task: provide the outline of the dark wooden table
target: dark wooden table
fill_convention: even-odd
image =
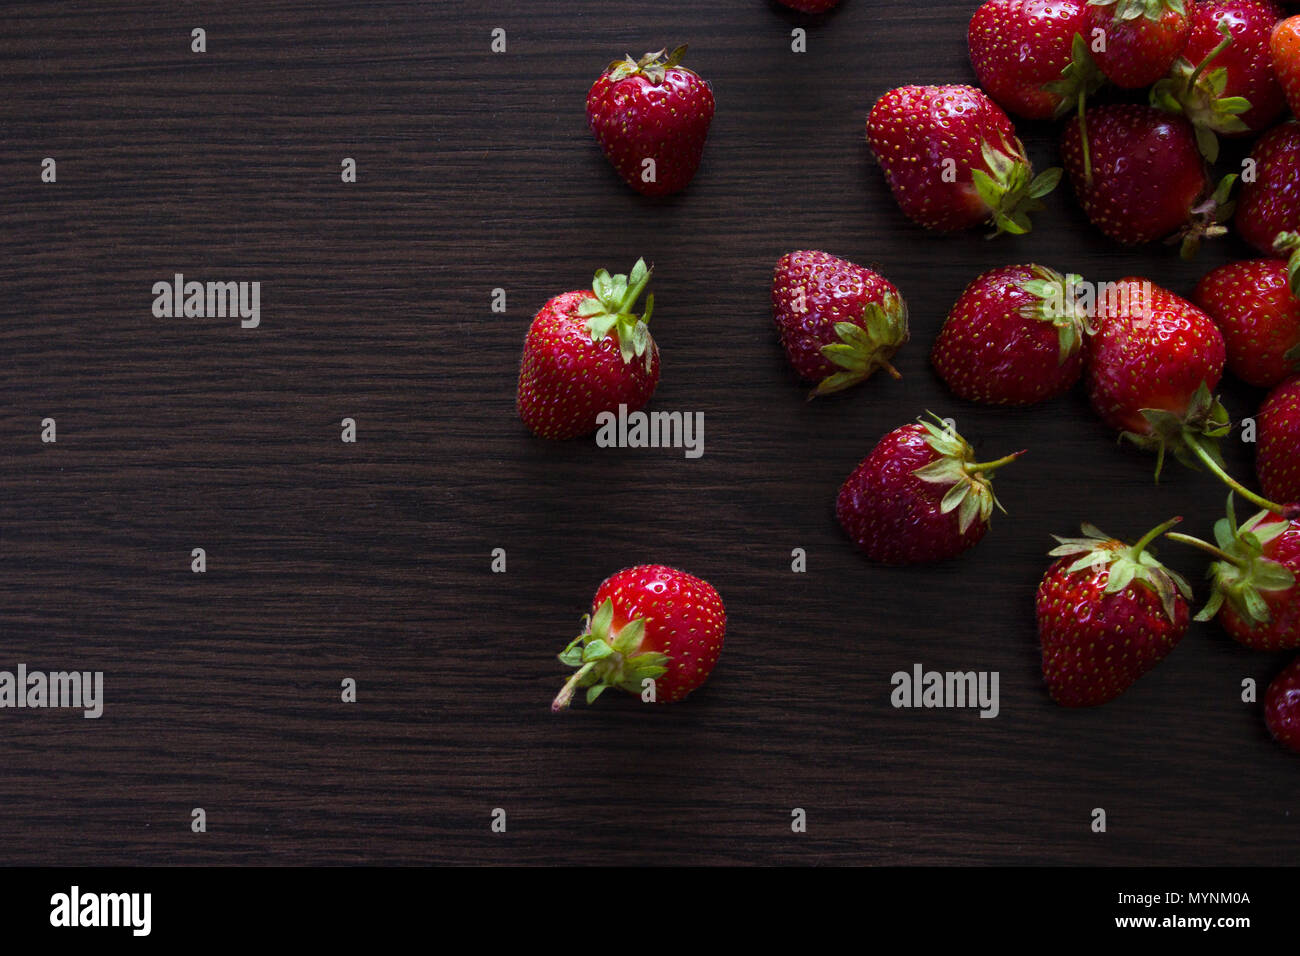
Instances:
[[[0,378],[0,668],[104,670],[106,713],[96,722],[69,711],[0,710],[0,860],[8,864],[1294,863],[1299,763],[1269,741],[1258,707],[1239,700],[1244,677],[1266,683],[1285,658],[1245,652],[1213,625],[1197,625],[1170,659],[1114,704],[1083,713],[1057,709],[1042,688],[1031,601],[1051,539],[1087,520],[1128,537],[1175,513],[1204,535],[1226,497],[1211,477],[1173,467],[1157,488],[1149,456],[1118,445],[1079,395],[1020,412],[956,402],[929,369],[928,348],[952,300],[984,268],[1031,259],[1101,280],[1140,273],[1187,295],[1205,269],[1247,251],[1234,237],[1186,265],[1168,248],[1124,252],[1092,230],[1064,189],[1025,239],[931,236],[902,219],[863,143],[864,116],[881,91],[908,82],[971,82],[964,26],[976,4],[848,1],[830,17],[804,18],[763,0],[661,4],[278,0],[264,3],[10,3],[0,44],[0,206],[4,371]],[[705,457],[532,439],[512,408],[519,350],[531,316],[548,296],[585,285],[597,266],[626,270],[638,255],[655,263],[655,332],[665,368],[653,407],[705,413]],[[975,553],[943,566],[890,570],[863,561],[838,531],[832,504],[841,480],[883,433],[929,409],[952,416],[985,458],[1030,448],[997,482],[1007,510]],[[558,717],[547,706],[564,674],[555,658],[605,574],[648,560],[679,565],[715,583],[729,610],[728,642],[710,683],[683,704],[658,709],[617,693]],[[778,256],[807,246],[879,266],[910,300],[915,340],[897,358],[902,374],[811,405],[788,369],[769,322],[768,280]],[[619,183],[584,127],[585,91],[610,58],[685,41],[718,106],[702,170],[684,195],[648,202]],[[890,707],[890,675],[913,666],[1001,673],[1001,716]],[[260,329],[222,318],[155,319],[151,286],[179,271],[189,278],[262,282]],[[1055,161],[1055,129],[1022,127],[1039,167]],[[1225,383],[1233,414],[1251,415],[1261,394]],[[1169,546],[1161,552],[1200,583],[1201,559]],[[1250,475],[1250,449],[1228,445],[1233,470]],[[790,52],[791,29],[807,25],[808,53]],[[342,158],[357,159],[358,183],[340,182]],[[791,549],[807,549],[808,573],[791,573]],[[807,810],[808,833],[791,833],[791,808]],[[57,184],[40,182],[42,158],[57,159]],[[1108,811],[1108,832],[1090,832],[1094,807]],[[191,53],[192,28],[206,29],[207,53]],[[57,445],[40,441],[45,417],[57,420]],[[506,29],[507,53],[490,52],[493,28]],[[342,418],[356,419],[358,441],[340,441]],[[340,702],[344,678],[358,682],[357,703]],[[507,573],[489,571],[496,547],[507,550]],[[493,809],[507,810],[507,832],[490,832]],[[195,547],[206,548],[208,571],[190,572]],[[492,289],[506,289],[507,312],[490,310]],[[195,807],[207,811],[207,833],[191,832]]]

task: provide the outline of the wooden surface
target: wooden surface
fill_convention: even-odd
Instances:
[[[955,402],[929,368],[927,349],[957,293],[984,268],[1031,259],[1100,280],[1140,273],[1188,295],[1201,272],[1247,250],[1234,237],[1187,266],[1165,247],[1125,253],[1091,229],[1065,188],[1022,240],[930,236],[902,219],[862,141],[867,108],[884,89],[910,82],[971,82],[964,27],[976,4],[848,1],[830,17],[804,18],[762,0],[693,3],[275,2],[254,4],[10,3],[0,47],[0,205],[4,372],[0,377],[0,668],[104,670],[106,714],[96,722],[69,711],[0,711],[0,861],[11,864],[232,863],[874,863],[1293,864],[1300,763],[1269,742],[1258,706],[1239,701],[1243,677],[1265,684],[1285,659],[1243,651],[1212,625],[1197,625],[1168,661],[1113,704],[1083,713],[1055,708],[1042,689],[1031,602],[1051,539],[1086,520],[1128,537],[1175,513],[1205,535],[1225,497],[1211,477],[1174,468],[1156,488],[1150,457],[1118,445],[1079,395],[1021,412]],[[705,413],[705,457],[534,440],[513,411],[518,355],[530,317],[548,296],[585,285],[596,267],[626,270],[638,255],[652,261],[663,378],[652,407]],[[858,558],[833,519],[836,488],[882,434],[929,409],[952,416],[985,459],[1027,446],[1031,452],[997,479],[1007,510],[975,553],[941,566],[891,571]],[[683,704],[651,709],[622,694],[556,717],[546,707],[564,675],[556,658],[604,575],[647,560],[678,565],[714,583],[729,609],[729,638],[711,682]],[[804,246],[877,265],[909,299],[915,338],[896,360],[904,376],[808,404],[770,328],[768,281],[778,256]],[[618,182],[584,128],[585,91],[608,59],[684,41],[718,101],[703,168],[685,194],[647,201]],[[889,676],[912,667],[1000,672],[1002,715],[892,709]],[[189,278],[263,282],[260,329],[228,319],[154,319],[151,284],[181,271]],[[1055,129],[1022,126],[1039,167],[1055,161]],[[1232,413],[1251,414],[1261,395],[1226,382]],[[1162,553],[1200,584],[1201,560],[1167,545]],[[1233,470],[1250,475],[1250,451],[1232,442]],[[790,30],[807,25],[808,53],[790,53]],[[342,157],[357,158],[359,183],[340,183]],[[38,180],[44,156],[57,158],[58,184]],[[492,28],[507,30],[508,53],[489,53]],[[1108,833],[1089,832],[1092,808],[1107,809]],[[57,419],[58,444],[41,444],[42,418]],[[190,573],[193,547],[207,549],[207,574]],[[340,442],[341,418],[356,418],[358,442]],[[189,52],[194,26],[207,30],[207,54]],[[793,807],[808,811],[808,833],[790,832]],[[508,573],[489,573],[495,547],[507,549]],[[808,573],[790,572],[794,547],[807,549]],[[206,809],[208,833],[191,833],[192,808]],[[346,677],[358,681],[358,703],[338,700]],[[496,807],[507,810],[507,833],[488,830]],[[507,313],[489,309],[495,287],[507,290]]]

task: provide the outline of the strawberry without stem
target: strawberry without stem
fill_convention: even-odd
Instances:
[[[889,281],[872,271],[824,252],[804,250],[787,254],[775,266],[771,293],[774,321],[790,363],[802,378],[819,383],[810,397],[839,391],[861,382],[881,368],[897,379],[899,375],[889,361],[908,338],[908,312],[900,293]]]
[[[872,559],[888,564],[906,564],[937,561],[955,556],[978,543],[986,533],[993,506],[1000,507],[991,488],[992,472],[1025,453],[1020,452],[992,462],[976,463],[970,445],[936,418],[937,425],[927,422],[905,425],[887,434],[847,478],[838,493],[836,510],[839,522],[858,547]]]
[[[1281,502],[1300,501],[1300,376],[1278,385],[1266,398],[1257,415],[1256,473],[1263,493],[1267,498]]]
[[[606,157],[629,186],[643,194],[657,196],[679,192],[689,184],[700,164],[715,105],[711,87],[694,72],[679,65],[687,47],[681,46],[665,58],[663,49],[634,61],[631,57],[612,63],[590,88],[586,107],[588,124]]]
[[[1231,263],[1212,270],[1198,284],[1194,297],[1197,304],[1214,318],[1226,342],[1228,368],[1239,378],[1256,387],[1271,388],[1300,369],[1300,302],[1290,289],[1287,264],[1276,258]]]
[[[1300,752],[1300,658],[1296,658],[1268,686],[1265,697],[1265,722],[1273,737],[1282,745],[1295,752]]]
[[[630,411],[642,408],[654,392],[660,373],[658,349],[646,325],[653,309],[653,296],[648,296],[644,316],[632,312],[651,275],[643,260],[638,261],[629,275],[610,276],[604,269],[596,273],[592,289],[565,293],[548,301],[532,321],[524,346],[517,389],[517,408],[522,421],[539,437],[564,440],[596,431],[598,414],[626,405]]]
[[[1036,606],[1044,678],[1053,700],[1066,707],[1096,706],[1118,696],[1163,659],[1180,641],[1189,627],[1191,589],[1183,578],[1158,562],[1148,549],[1149,544],[1181,519],[1176,518],[1156,528],[1131,547],[1085,523],[1082,538],[1056,538],[1060,545],[1049,553],[1059,558],[1047,571],[1038,588]]]
[[[655,703],[678,701],[705,682],[715,664],[725,638],[726,612],[716,590],[704,580],[664,565],[644,565],[625,569],[607,578],[597,590],[585,630],[560,653],[560,661],[576,669],[554,700],[551,710],[558,711],[568,706],[576,690],[585,687],[587,704],[595,701],[608,687],[617,687]],[[646,681],[653,681],[654,693],[650,698]]]
[[[1253,170],[1242,177],[1243,183],[1237,199],[1234,224],[1241,237],[1265,254],[1271,256],[1284,256],[1288,254],[1275,247],[1281,234],[1300,232],[1300,122],[1291,120],[1280,124],[1261,136],[1252,150]]]
[[[1083,34],[1090,42],[1093,56],[1102,73],[1118,87],[1137,88],[1151,85],[1165,75],[1186,45],[1191,26],[1184,0],[1089,0],[1083,20]],[[1093,40],[1099,36],[1098,30],[1105,45]]]
[[[1073,289],[1082,279],[1074,274],[1067,277],[1045,267],[1033,264],[1001,267],[985,273],[971,283],[952,308],[931,352],[932,365],[954,393],[967,400],[991,404],[1024,405],[1054,397],[1067,391],[1081,377],[1085,315],[1074,299]]]
[[[984,222],[996,226],[996,233],[1023,234],[1031,229],[1029,215],[1042,207],[1041,198],[1055,188],[1061,174],[1059,169],[1049,169],[1036,177],[1008,116],[982,91],[968,86],[904,86],[885,93],[874,105],[867,122],[867,138],[899,206],[908,217],[927,228],[945,231],[967,229]]]

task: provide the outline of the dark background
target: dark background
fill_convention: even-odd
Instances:
[[[845,3],[832,15],[810,19],[761,0],[692,3],[312,2],[8,4],[0,51],[0,336],[0,668],[105,670],[106,714],[94,722],[73,711],[0,711],[0,861],[13,864],[232,863],[1293,863],[1298,762],[1269,740],[1258,706],[1239,701],[1243,677],[1265,684],[1285,659],[1242,650],[1213,625],[1197,625],[1167,661],[1116,702],[1084,713],[1057,709],[1041,687],[1032,600],[1052,540],[1087,519],[1130,540],[1172,513],[1206,536],[1226,497],[1212,477],[1173,467],[1157,488],[1149,456],[1119,445],[1077,394],[1027,411],[988,409],[953,401],[929,368],[927,350],[953,299],[984,268],[1031,259],[1099,281],[1141,273],[1186,295],[1209,267],[1248,252],[1234,237],[1184,265],[1169,248],[1124,252],[1090,227],[1064,187],[1024,239],[931,236],[902,218],[863,142],[865,114],[880,92],[908,82],[971,82],[964,27],[976,3]],[[518,355],[531,316],[550,295],[586,285],[597,266],[624,272],[639,255],[655,264],[653,327],[665,368],[652,408],[705,412],[706,456],[538,441],[513,412]],[[944,566],[886,570],[857,557],[833,519],[836,488],[880,436],[928,409],[953,417],[984,459],[1029,447],[996,481],[1006,509],[978,550]],[[565,675],[557,660],[602,577],[650,560],[678,565],[714,583],[729,609],[728,641],[712,680],[685,703],[655,709],[617,693],[558,717],[546,706]],[[878,266],[910,301],[914,340],[896,359],[903,376],[807,404],[769,325],[769,272],[780,254],[804,246]],[[621,185],[585,129],[584,94],[608,60],[686,41],[718,104],[703,167],[685,194],[651,202]],[[890,674],[913,665],[1001,672],[1001,716],[890,708]],[[177,271],[192,279],[262,281],[262,328],[243,331],[235,319],[154,319],[151,285]],[[1046,124],[1021,126],[1039,168],[1054,162],[1056,130]],[[1225,382],[1234,415],[1252,414],[1261,394]],[[1201,558],[1169,545],[1161,553],[1200,584]],[[1227,448],[1235,473],[1250,475],[1250,452],[1234,439]],[[808,53],[790,53],[790,30],[808,27]],[[42,157],[57,158],[58,184],[40,183]],[[359,183],[340,183],[342,157],[357,159]],[[1089,832],[1092,808],[1108,810],[1109,833]],[[492,548],[508,550],[508,573],[489,573]],[[790,833],[791,807],[808,811],[808,833]],[[338,440],[343,416],[359,423],[355,446]],[[790,573],[793,547],[808,549],[808,573]],[[45,416],[58,420],[58,445],[40,443]],[[189,571],[191,548],[207,549],[207,574]],[[489,53],[492,28],[507,30],[508,53]],[[358,703],[338,701],[344,677],[359,682]],[[194,26],[207,29],[207,54],[189,52]],[[508,313],[490,312],[492,288],[507,289]],[[508,833],[489,832],[494,807],[507,809]],[[206,808],[208,833],[190,832],[193,807]]]

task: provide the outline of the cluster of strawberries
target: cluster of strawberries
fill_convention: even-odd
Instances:
[[[1216,618],[1237,641],[1262,650],[1300,649],[1300,313],[1300,120],[1277,122],[1287,108],[1300,117],[1300,15],[1286,19],[1274,0],[987,0],[972,17],[967,40],[980,86],[910,86],[888,91],[869,112],[867,140],[903,213],[928,229],[952,231],[988,224],[996,234],[1023,234],[1063,171],[1034,172],[1006,110],[1028,120],[1068,116],[1060,147],[1077,199],[1094,225],[1123,244],[1175,241],[1186,255],[1232,226],[1265,257],[1224,266],[1203,277],[1191,302],[1137,275],[1098,286],[1035,263],[997,268],[975,279],[954,305],[931,350],[932,365],[956,397],[989,405],[1026,405],[1056,397],[1083,381],[1095,413],[1132,442],[1157,454],[1157,475],[1167,456],[1217,474],[1232,489],[1213,544],[1171,530],[1181,519],[1168,520],[1130,545],[1084,524],[1082,538],[1062,538],[1038,590],[1037,608],[1044,676],[1052,699],[1065,706],[1095,705],[1115,698],[1167,655],[1189,629],[1191,587],[1156,559],[1149,546],[1162,535],[1210,553],[1211,596],[1196,618]],[[1023,452],[980,463],[951,420],[933,417],[890,431],[844,481],[835,504],[841,526],[868,557],[891,565],[943,560],[973,547],[985,534],[996,502],[991,475]],[[602,410],[643,407],[658,381],[659,354],[636,303],[650,277],[640,261],[628,275],[597,274],[592,288],[555,297],[536,317],[525,344],[518,389],[519,416],[540,437],[567,438],[591,433]],[[640,694],[655,679],[664,699],[679,699],[708,677],[726,629],[721,602],[707,583],[659,565],[621,571],[600,586],[587,627],[560,657],[577,671],[555,702],[563,707],[579,687],[593,698],[611,685]],[[907,306],[900,291],[880,274],[822,251],[802,249],[777,262],[770,295],[776,328],[792,366],[821,396],[858,385],[879,370],[898,377],[890,359],[909,339]],[[609,160],[628,185],[648,195],[684,189],[699,164],[714,108],[709,85],[679,64],[685,48],[612,63],[588,96],[588,123]],[[1252,385],[1272,390],[1257,415],[1259,495],[1226,473],[1216,443],[1232,430],[1228,412],[1213,395],[1226,369]],[[1269,686],[1265,711],[1270,730],[1284,745],[1300,751],[1300,664],[1298,658]],[[1220,140],[1265,131],[1239,176],[1211,177]],[[1105,86],[1148,89],[1149,104],[1087,104]],[[1244,497],[1261,510],[1239,524],[1233,495]],[[782,0],[796,9],[819,12],[834,2]]]

